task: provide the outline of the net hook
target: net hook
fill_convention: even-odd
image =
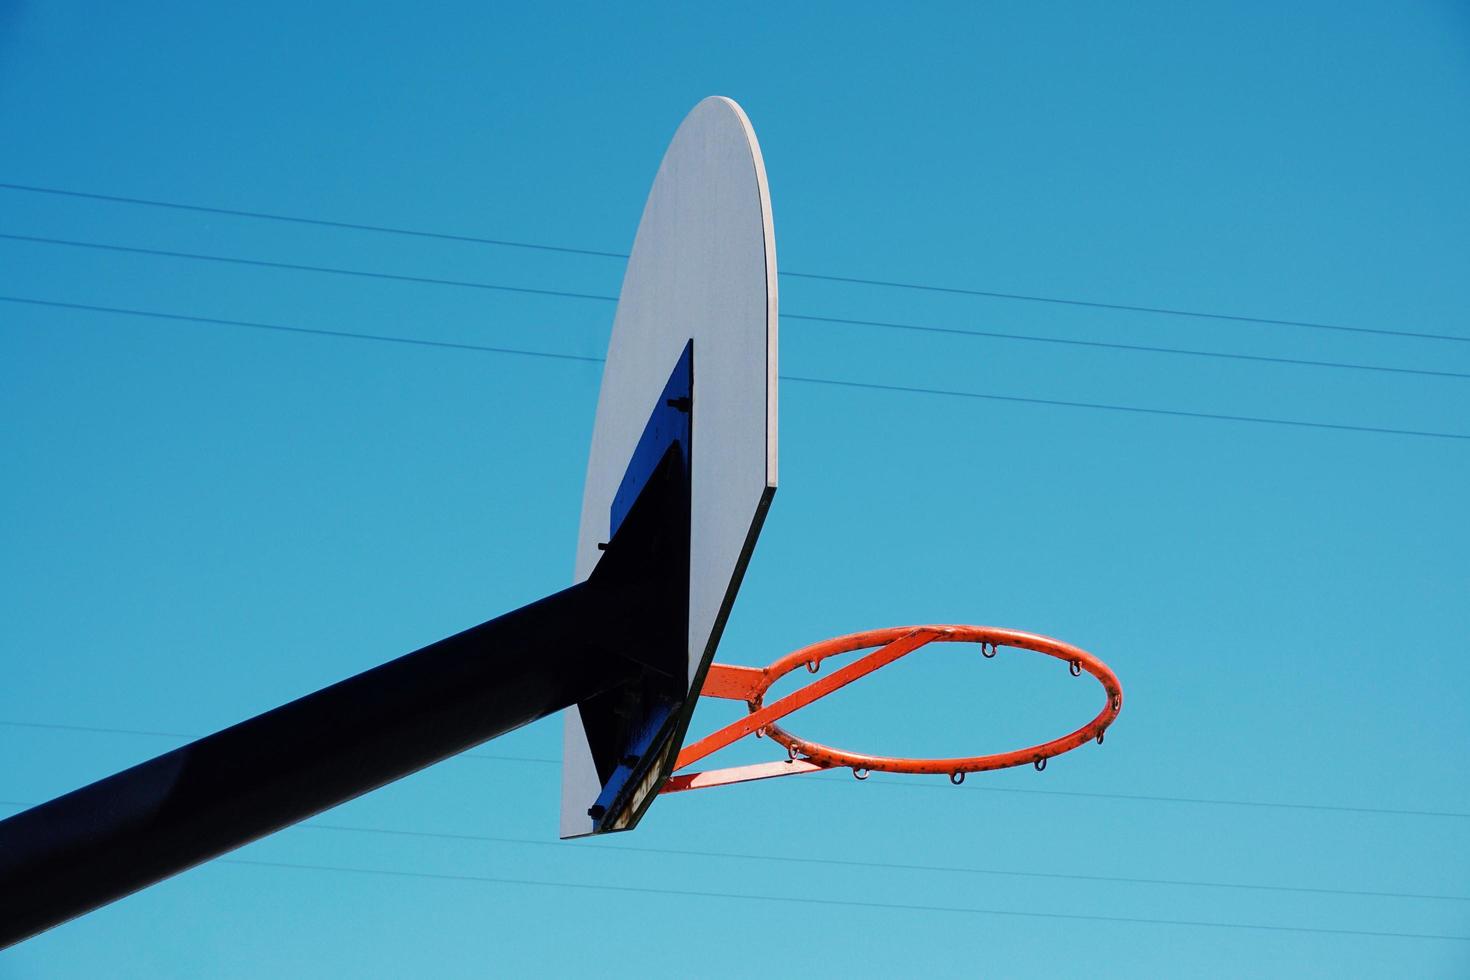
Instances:
[[[1039,772],[1045,770],[1047,763],[1047,758],[1043,756],[1038,756],[1033,763],[1035,770]]]
[[[957,771],[949,773],[949,778],[952,784],[957,786],[962,784],[964,782],[966,774],[962,771]]]
[[[1081,661],[1073,660],[1069,664],[1069,670],[1072,676],[1080,676],[1082,669]]]
[[[867,769],[859,767],[855,767],[851,770],[854,776],[857,780],[865,780],[869,777],[869,772]]]
[[[1099,731],[1096,737],[1096,742],[1099,746],[1103,744],[1105,731]]]
[[[810,673],[814,674],[818,672],[820,667],[820,661],[813,659],[806,662],[806,668]]]
[[[986,644],[983,640],[981,643],[981,649],[982,655],[986,658],[992,658],[996,656],[997,649],[995,643],[991,642],[989,652],[986,651]]]

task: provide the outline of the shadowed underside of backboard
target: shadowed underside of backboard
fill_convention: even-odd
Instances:
[[[649,565],[648,583],[662,593],[663,615],[635,630],[636,645],[622,654],[645,667],[638,675],[581,703],[576,709],[602,790],[586,811],[596,829],[621,829],[647,803],[674,745],[679,715],[688,698],[686,639],[688,622],[691,432],[693,342],[685,345],[665,386],[654,399],[647,422],[610,507],[610,540],[592,576],[606,574],[613,563],[628,560],[627,542],[639,542],[645,553],[636,557]]]

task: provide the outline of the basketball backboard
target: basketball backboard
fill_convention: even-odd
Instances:
[[[670,773],[777,482],[777,280],[771,208],[762,157],[749,120],[734,101],[715,96],[701,101],[679,126],[655,177],[627,265],[604,367],[584,491],[574,581],[588,580],[645,487],[666,476],[683,489],[665,502],[682,530],[687,501],[687,579],[678,568],[673,589],[687,584],[687,639],[678,663],[664,664],[663,681],[611,690],[564,712],[564,755],[560,831],[562,838],[629,829],[636,824]]]

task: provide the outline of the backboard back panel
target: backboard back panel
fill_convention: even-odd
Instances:
[[[561,836],[568,837],[633,827],[667,775],[687,727],[697,691],[713,655],[777,481],[777,279],[769,194],[760,150],[747,117],[734,101],[714,96],[699,103],[678,128],[655,177],[627,265],[604,368],[585,484],[574,581],[583,581],[593,572],[614,526],[618,497],[671,371],[687,348],[693,352],[688,639],[684,699],[667,723],[672,734],[655,747],[661,758],[626,798],[627,811],[611,822],[589,816],[609,787],[595,760],[606,757],[607,746],[593,744],[579,708],[565,712]]]

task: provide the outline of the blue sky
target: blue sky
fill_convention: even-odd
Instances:
[[[758,665],[802,644],[861,628],[938,620],[1017,626],[1078,642],[1117,669],[1129,699],[1105,746],[966,782],[809,777],[663,799],[633,836],[556,845],[558,724],[534,725],[0,954],[0,976],[746,975],[753,968],[817,975],[1464,975],[1470,960],[1470,938],[1467,521],[1470,357],[1469,332],[1470,20],[1458,4],[822,5],[735,11],[696,6],[250,5],[44,3],[0,2],[0,182],[626,252],[659,157],[683,114],[706,94],[733,96],[752,116],[770,172],[780,266],[792,271],[1366,328],[1375,334],[784,278],[783,313],[1442,373],[1398,373],[1104,348],[784,319],[782,371],[798,376],[1038,399],[1446,434],[1396,435],[786,382],[782,390],[782,482],[719,658]],[[0,302],[0,800],[35,803],[560,588],[569,581],[598,365]],[[611,322],[611,303],[233,265],[0,238],[0,296],[599,357]],[[0,189],[0,233],[587,293],[617,292],[619,260],[304,226]],[[939,647],[844,692],[790,727],[858,749],[946,753],[1006,748],[1068,731],[1094,712],[1094,689],[1043,658],[1004,654],[992,663]]]

